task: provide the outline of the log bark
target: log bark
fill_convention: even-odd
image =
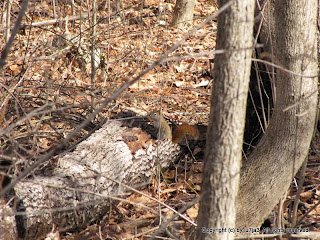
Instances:
[[[149,178],[153,175],[158,166],[165,167],[173,161],[177,160],[180,153],[180,147],[167,140],[155,142],[147,133],[138,128],[130,128],[122,126],[120,121],[109,120],[103,127],[91,135],[87,140],[80,143],[74,151],[66,154],[59,159],[55,168],[50,174],[36,177],[19,182],[14,188],[17,211],[26,214],[17,218],[19,236],[23,236],[27,239],[35,239],[48,233],[54,226],[61,231],[76,229],[87,226],[91,222],[98,219],[108,211],[113,200],[118,199],[126,190],[125,185],[134,186],[148,182]]]
[[[13,240],[17,239],[18,234],[17,233],[16,223],[15,219],[15,215],[13,210],[10,206],[10,205],[5,202],[4,199],[0,199],[0,239]]]

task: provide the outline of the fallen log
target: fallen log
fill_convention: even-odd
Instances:
[[[54,228],[63,231],[81,229],[107,213],[110,209],[110,204],[127,191],[124,185],[135,186],[147,182],[159,166],[164,167],[177,160],[181,151],[179,145],[173,144],[168,140],[156,141],[140,128],[123,126],[119,120],[108,120],[100,129],[95,132],[86,140],[80,143],[74,151],[70,152],[59,158],[53,171],[42,176],[37,175],[19,182],[14,188],[14,199],[11,205],[16,206],[18,214],[16,220],[19,236],[28,239],[43,237]]]

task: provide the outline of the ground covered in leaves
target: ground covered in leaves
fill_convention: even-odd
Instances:
[[[12,47],[4,70],[0,77],[1,90],[0,126],[2,130],[0,160],[13,162],[14,168],[10,168],[10,174],[17,175],[34,160],[38,159],[76,128],[104,99],[116,91],[125,82],[137,76],[182,38],[191,28],[178,28],[170,26],[175,0],[163,1],[148,0],[144,1],[125,0],[119,5],[113,2],[97,1],[97,24],[93,27],[91,2],[75,2],[75,15],[80,16],[74,21],[64,17],[73,15],[71,5],[61,3],[54,14],[51,1],[31,1],[21,29]],[[216,22],[212,21],[182,42],[180,47],[168,56],[167,61],[157,66],[132,85],[118,98],[113,100],[73,141],[78,141],[104,119],[124,111],[129,111],[142,116],[156,109],[161,109],[166,117],[175,123],[187,122],[191,124],[201,123],[206,125],[208,121],[212,84],[209,59],[214,58],[212,52],[215,48],[216,32],[217,27]],[[161,230],[161,234],[172,239],[186,232],[196,220],[198,204],[192,205],[178,217],[173,218],[175,213],[169,209],[179,210],[199,195],[203,159],[195,159],[187,150],[180,162],[176,163],[169,169],[163,171],[159,180],[155,177],[147,189],[132,194],[114,206],[110,214],[81,232],[65,233],[60,239],[146,239],[151,236],[159,229],[159,225],[169,219],[173,219],[169,226]],[[319,199],[319,169],[320,147],[318,134],[311,147],[304,189],[299,206],[298,216],[306,215],[302,222],[303,226],[309,226],[311,231],[319,229],[320,216]],[[194,26],[200,23],[207,17],[217,11],[216,5],[204,0],[195,1]],[[297,185],[294,181],[284,204],[284,215],[288,220],[288,211],[295,196]],[[94,78],[91,71],[91,59],[94,55],[97,68]],[[19,10],[19,5],[13,3],[11,15],[15,18]],[[53,24],[48,21],[59,17],[64,21]],[[5,46],[3,35],[0,45]],[[31,27],[29,24],[41,23]]]

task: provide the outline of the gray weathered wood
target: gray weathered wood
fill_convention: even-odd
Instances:
[[[132,186],[146,182],[155,172],[159,162],[163,168],[168,166],[171,161],[177,160],[181,148],[167,140],[161,141],[156,145],[154,140],[147,134],[140,129],[123,127],[120,121],[110,120],[100,129],[91,135],[87,140],[80,143],[74,151],[66,154],[58,159],[57,165],[50,176],[36,176],[18,183],[14,189],[18,202],[19,211],[25,210],[26,215],[20,218],[18,225],[19,231],[26,231],[27,240],[40,236],[45,236],[54,226],[60,230],[76,229],[86,226],[103,215],[108,211],[113,198],[126,192],[126,188],[119,183]],[[24,229],[21,228],[23,222]]]

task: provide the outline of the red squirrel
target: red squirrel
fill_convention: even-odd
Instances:
[[[154,111],[149,114],[149,117],[152,121],[154,126],[158,129],[159,139],[163,139],[165,138],[169,139],[174,143],[180,143],[185,137],[186,136],[190,136],[194,140],[198,140],[199,138],[199,132],[197,127],[195,126],[190,125],[186,124],[183,124],[177,127],[172,136],[171,128],[163,116],[160,112]]]

